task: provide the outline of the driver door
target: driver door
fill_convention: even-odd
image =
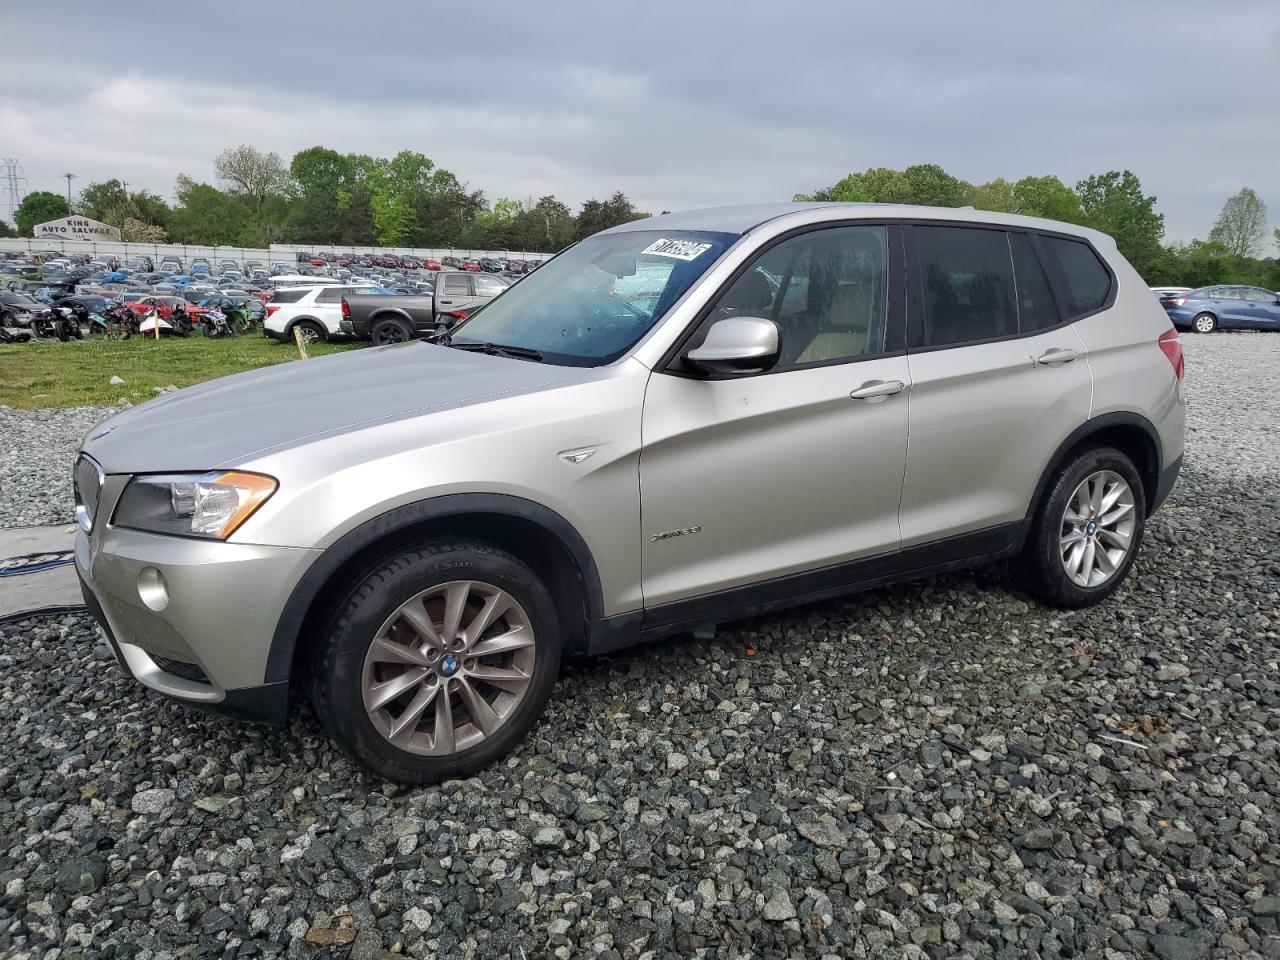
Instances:
[[[721,378],[697,376],[685,363],[652,375],[644,404],[641,463],[643,588],[646,609],[899,549],[898,511],[906,459],[909,370],[901,350],[903,265],[896,227],[858,225],[820,228],[779,241],[764,251],[721,295],[684,349],[699,345],[712,321],[732,316],[758,316],[773,320],[780,329],[779,362],[767,373]],[[889,384],[889,393],[858,397],[877,385]]]

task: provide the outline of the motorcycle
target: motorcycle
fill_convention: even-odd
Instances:
[[[184,337],[191,331],[192,325],[184,310],[176,308],[167,319],[161,315],[159,308],[153,308],[138,325],[138,332],[142,335],[156,338],[157,334]]]
[[[219,308],[212,308],[205,313],[203,320],[203,333],[206,338],[234,337],[235,333],[230,324],[226,315]]]
[[[128,340],[132,335],[137,322],[137,315],[121,303],[117,303],[100,313],[90,314],[89,330],[90,336],[99,335],[106,339]]]
[[[78,304],[71,306],[55,305],[52,309],[56,313],[61,324],[61,330],[58,334],[58,338],[64,342],[72,340],[82,340],[85,336],[81,324],[88,322],[89,312],[83,305]]]

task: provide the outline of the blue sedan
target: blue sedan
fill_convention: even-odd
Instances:
[[[1174,325],[1179,329],[1189,329],[1199,333],[1210,333],[1217,329],[1243,329],[1280,330],[1280,296],[1274,291],[1248,286],[1224,286],[1198,288],[1189,292],[1160,297],[1161,301]]]

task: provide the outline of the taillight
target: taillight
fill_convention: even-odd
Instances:
[[[1168,302],[1175,306],[1183,306],[1187,301],[1187,297],[1172,297],[1174,298],[1169,298]]]
[[[266,304],[266,313],[268,317],[272,315],[281,308],[281,305],[275,304]]]
[[[1168,359],[1173,367],[1176,376],[1180,381],[1183,377],[1185,370],[1185,358],[1177,329],[1171,329],[1158,338],[1158,346]]]
[[[452,311],[441,311],[443,315],[459,320],[466,319],[469,315],[469,311],[454,310]]]
[[[348,302],[345,297],[341,299],[341,315],[345,318],[349,318],[351,314]]]

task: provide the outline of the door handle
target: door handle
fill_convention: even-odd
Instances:
[[[905,386],[902,381],[871,380],[850,392],[850,399],[865,400],[872,402],[880,402],[904,390]]]
[[[1034,359],[1035,364],[1046,366],[1054,366],[1073,361],[1077,358],[1078,354],[1075,350],[1067,348],[1052,348]]]

